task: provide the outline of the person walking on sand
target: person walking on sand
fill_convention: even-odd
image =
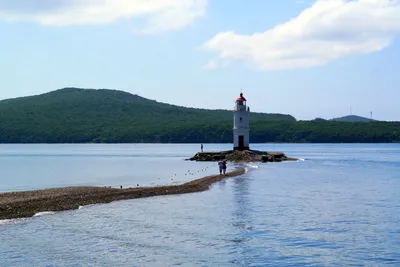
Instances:
[[[223,160],[222,165],[223,172],[224,176],[226,173],[227,165],[227,161],[225,160]]]
[[[218,163],[219,169],[220,176],[222,174],[223,170],[223,161],[220,159]]]
[[[203,144],[201,144],[201,152],[203,152]]]

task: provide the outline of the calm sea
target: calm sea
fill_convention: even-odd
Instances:
[[[88,206],[78,210],[44,214],[25,219],[0,221],[0,266],[388,266],[400,266],[400,144],[340,144],[336,145],[318,144],[253,144],[254,149],[284,151],[287,155],[304,159],[305,161],[243,165],[249,170],[245,175],[215,183],[209,191],[184,195],[131,200]],[[125,144],[117,145],[0,145],[0,192],[25,190],[73,185],[120,186],[147,186],[180,183],[218,172],[216,163],[202,163],[183,161],[198,151],[200,145]],[[206,145],[205,150],[229,149],[230,145]]]

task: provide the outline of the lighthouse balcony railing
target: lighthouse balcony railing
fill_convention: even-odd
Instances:
[[[233,111],[249,111],[249,109],[245,107],[247,106],[243,105],[235,105],[233,109]]]

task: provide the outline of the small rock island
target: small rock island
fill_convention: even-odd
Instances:
[[[192,161],[218,161],[224,159],[233,162],[273,162],[292,161],[296,161],[297,159],[288,157],[282,152],[269,152],[253,150],[246,150],[242,151],[236,150],[227,150],[229,151],[213,152],[200,152],[196,154],[191,158],[186,159]]]
[[[204,152],[202,151],[196,154],[187,160],[196,161],[217,161],[224,159],[233,162],[272,162],[295,161],[298,159],[288,157],[282,152],[270,152],[254,150],[250,149],[249,144],[249,134],[250,130],[249,125],[249,119],[250,109],[246,103],[247,101],[242,92],[240,95],[235,102],[236,104],[233,111],[234,113],[233,138],[233,150],[214,152]],[[202,146],[201,146],[203,151],[203,145]]]

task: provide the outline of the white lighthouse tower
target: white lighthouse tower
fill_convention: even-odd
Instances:
[[[234,119],[233,136],[234,140],[233,142],[234,146],[234,150],[249,150],[249,114],[250,112],[249,107],[246,106],[246,100],[243,95],[243,93],[240,93],[240,97],[236,99],[236,104],[234,110]]]

